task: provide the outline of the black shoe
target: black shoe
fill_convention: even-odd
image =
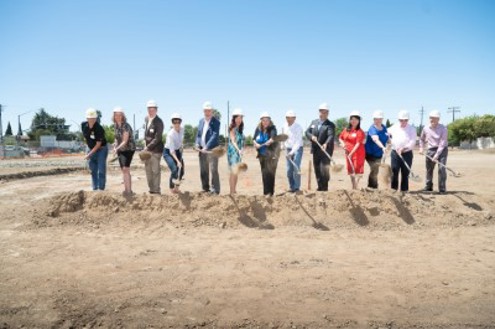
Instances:
[[[424,192],[431,192],[434,190],[431,188],[426,187],[421,190]]]
[[[444,190],[440,190],[439,193],[440,195],[444,195],[448,193]]]

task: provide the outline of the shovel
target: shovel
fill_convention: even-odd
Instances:
[[[386,152],[383,152],[383,154],[380,165],[379,166],[379,175],[384,179],[385,183],[389,184],[391,179],[392,173],[391,167],[390,165],[386,163],[386,156],[387,156]]]
[[[234,173],[236,174],[240,172],[244,172],[247,171],[248,167],[248,165],[242,161],[242,156],[237,148],[235,148],[236,152],[238,153],[240,158],[240,162],[236,164],[232,167]]]
[[[462,176],[463,175],[459,172],[455,171],[437,160],[435,160],[431,157],[425,153],[424,152],[424,156],[432,161],[437,163],[438,165],[443,167],[450,172],[452,176],[457,178]]]
[[[343,167],[343,165],[339,164],[336,163],[333,159],[323,147],[318,141],[315,141],[315,142],[329,159],[330,160],[332,165],[332,169],[334,172],[338,172],[342,171]]]
[[[172,182],[176,187],[180,186],[182,180],[181,177],[182,170],[182,166],[181,166],[178,171],[178,179],[173,179]]]
[[[283,142],[287,141],[288,137],[288,135],[284,134],[280,134],[278,135],[277,135],[272,138],[274,142]]]
[[[210,150],[206,151],[207,154],[210,154],[216,157],[221,157],[226,154],[225,148],[221,147],[222,146],[218,146]],[[197,152],[201,152],[203,151],[195,147],[193,149],[197,151]]]
[[[287,155],[286,157],[294,167],[297,171],[297,174],[300,175],[301,175],[301,171],[300,169],[294,161],[293,161],[291,156]]]
[[[421,182],[421,177],[418,175],[414,174],[410,167],[404,159],[401,154],[397,153],[397,154],[404,164],[408,170],[409,172],[409,178],[413,181],[417,182]]]

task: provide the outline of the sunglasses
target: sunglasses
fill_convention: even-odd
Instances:
[[[181,122],[181,120],[173,120],[172,123],[175,124],[180,124]]]

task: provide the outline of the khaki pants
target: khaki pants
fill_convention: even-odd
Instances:
[[[160,153],[152,153],[151,158],[145,162],[145,169],[149,188],[149,192],[154,193],[160,193],[161,191],[160,187],[161,181],[161,169],[160,165],[161,155]]]

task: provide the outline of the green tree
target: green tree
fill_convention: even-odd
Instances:
[[[213,109],[213,116],[219,120],[220,122],[222,117],[222,116],[220,112],[217,109]]]
[[[184,127],[184,144],[187,145],[194,145],[198,129],[198,127],[197,126],[193,127],[192,125],[188,124],[187,123]]]
[[[338,138],[338,137],[343,130],[348,126],[348,121],[347,117],[342,117],[340,118],[339,118],[334,121],[336,128],[336,138]]]
[[[115,139],[114,124],[110,124],[112,125],[102,125],[103,128],[105,132],[105,138],[107,142],[107,143],[111,144],[114,143]]]
[[[39,141],[39,136],[44,135],[56,135],[58,139],[66,139],[75,138],[73,134],[69,133],[69,126],[65,124],[65,119],[50,115],[42,107],[34,116],[32,120],[30,132],[29,134],[32,139]]]
[[[387,128],[391,127],[392,125],[389,119],[387,119],[386,122],[386,124],[385,124]]]
[[[448,140],[451,145],[459,145],[463,141],[467,141],[472,142],[478,137],[476,133],[475,126],[476,121],[478,120],[478,116],[471,116],[461,119],[457,120],[448,125]]]
[[[253,136],[251,135],[247,135],[245,139],[245,145],[247,146],[251,146],[255,145],[253,143]]]
[[[476,133],[477,137],[495,137],[495,116],[493,115],[488,114],[480,117],[475,121],[474,125],[474,129]]]
[[[5,136],[11,136],[13,135],[11,125],[9,121],[5,132]]]

